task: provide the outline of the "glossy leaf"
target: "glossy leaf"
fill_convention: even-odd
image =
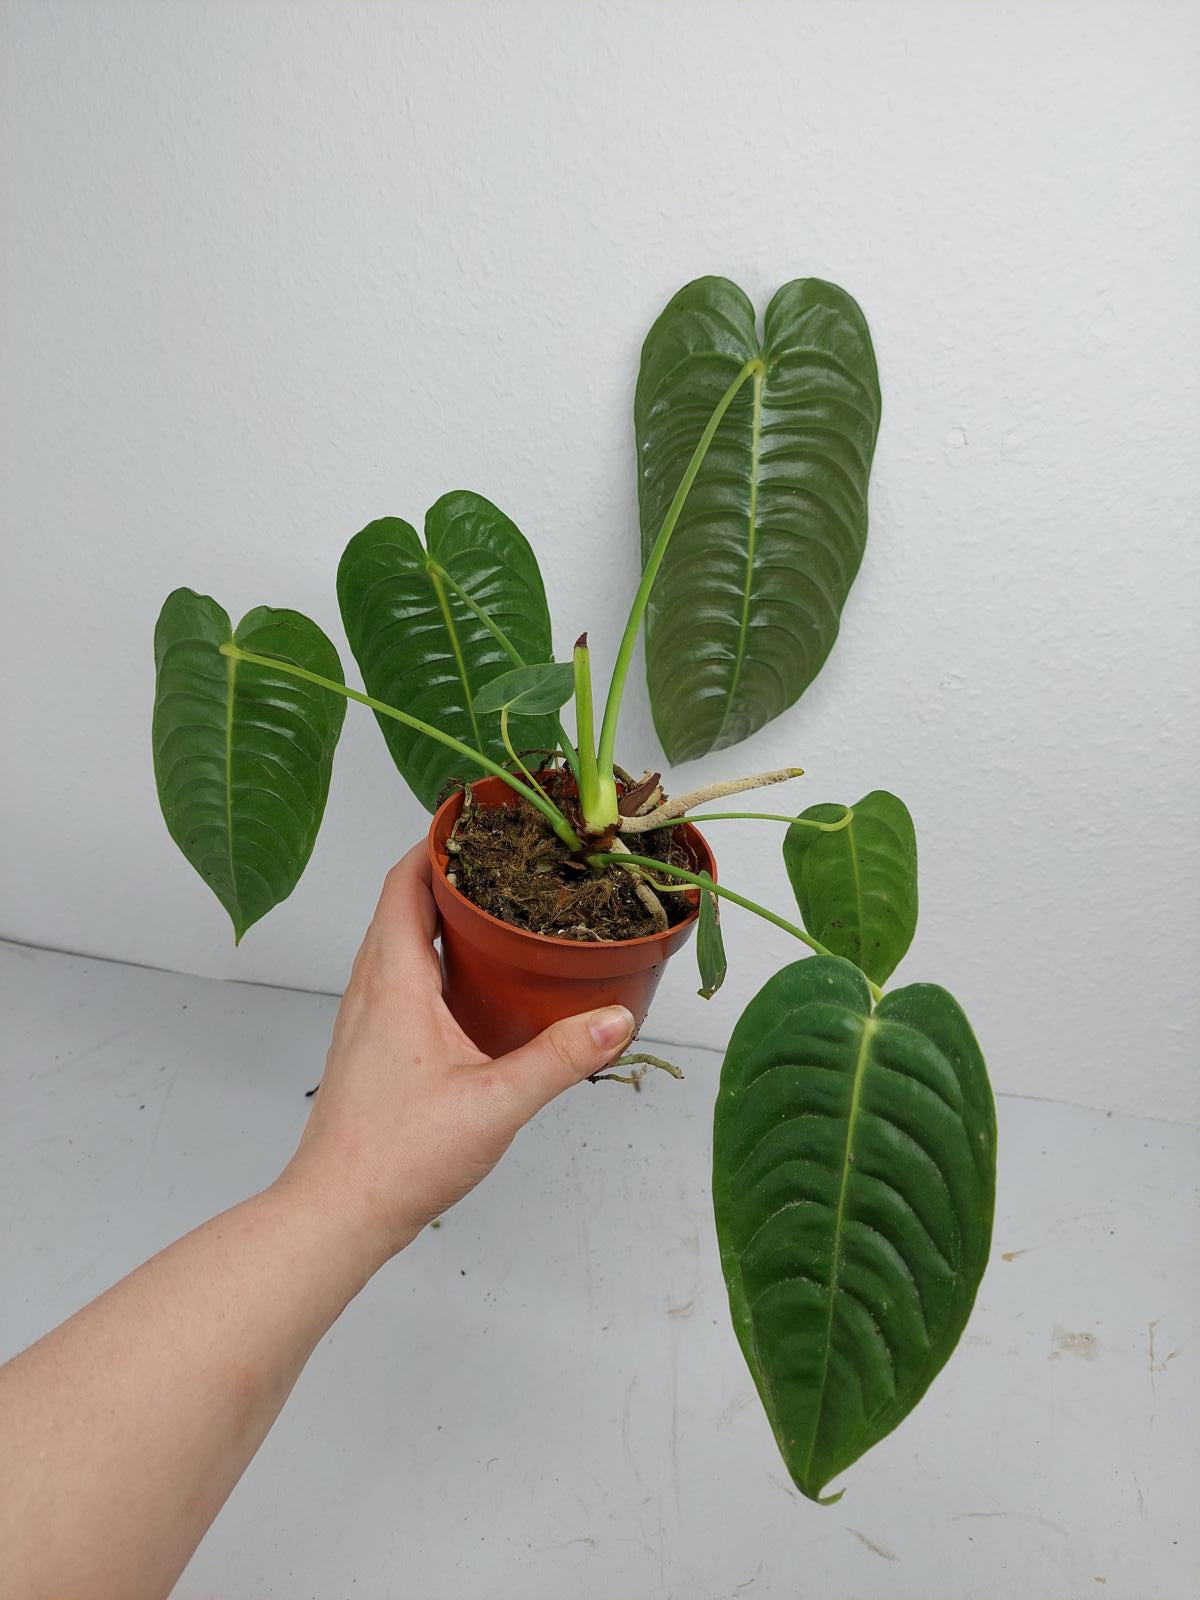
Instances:
[[[295,611],[259,608],[248,613],[234,633],[228,615],[212,598],[179,588],[164,602],[155,633],[156,691],[153,719],[153,756],[159,800],[171,836],[229,913],[238,942],[249,927],[292,892],[311,854],[328,795],[333,758],[346,707],[341,698],[288,675],[220,655],[220,645],[231,641],[251,653],[275,656],[340,683],[344,680],[336,649],[316,624]]]
[[[708,1000],[719,990],[726,976],[727,961],[720,921],[720,913],[716,894],[702,889],[700,899],[696,947],[701,986],[697,993]],[[708,874],[701,874],[708,882]]]
[[[487,627],[453,590],[455,585],[489,615],[526,663],[548,662],[552,655],[550,620],[537,560],[514,523],[482,496],[458,490],[439,499],[425,516],[426,546],[407,522],[391,517],[371,523],[350,541],[339,565],[337,587],[344,626],[367,690],[373,697],[428,722],[501,763],[507,759],[497,715],[476,713],[473,702],[484,685],[512,668],[514,662]],[[431,811],[446,780],[479,776],[462,757],[424,735],[388,719],[377,718],[393,760],[420,801]],[[556,718],[527,719],[521,732],[530,747],[552,747],[556,739]]]
[[[985,1064],[969,1025],[953,997],[935,985],[915,985],[889,994],[873,1013],[864,976],[839,958],[818,957],[790,965],[771,978],[745,1011],[730,1041],[722,1070],[714,1124],[714,1198],[720,1251],[735,1329],[786,1464],[799,1489],[811,1499],[907,1416],[947,1360],[965,1326],[987,1261],[994,1200],[995,1121]]]
[[[507,709],[511,715],[527,717],[555,713],[571,698],[574,688],[574,669],[571,663],[547,663],[540,665],[515,668],[494,678],[474,697],[473,706],[476,714],[497,712]]]
[[[822,832],[797,823],[788,829],[783,848],[785,864],[806,930],[829,950],[861,967],[876,984],[884,984],[908,950],[915,931],[918,912],[917,847],[912,818],[903,802],[887,791],[874,791],[854,804],[851,823],[835,832]],[[802,817],[823,822],[838,821],[846,811],[841,805],[817,804],[803,811]]]
[[[764,336],[757,335],[755,308],[739,288],[724,278],[707,277],[689,284],[668,303],[644,342],[635,405],[642,552],[645,561],[707,420],[746,361],[761,356],[766,374],[745,382],[722,421],[680,517],[650,598],[646,619],[646,666],[655,724],[669,760],[678,763],[742,741],[793,703],[818,673],[836,638],[842,609],[862,558],[867,531],[867,489],[881,407],[875,359],[864,315],[846,292],[819,279],[795,280],[779,290],[766,310]]]

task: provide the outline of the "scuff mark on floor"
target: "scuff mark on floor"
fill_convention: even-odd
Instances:
[[[1148,1360],[1148,1369],[1151,1376],[1151,1382],[1153,1388],[1153,1378],[1156,1373],[1165,1372],[1169,1363],[1177,1358],[1181,1352],[1181,1347],[1172,1351],[1160,1360],[1156,1359],[1155,1342],[1158,1318],[1147,1324]]]
[[[1068,1537],[1068,1530],[1060,1524],[1038,1514],[1015,1511],[996,1510],[998,1511],[978,1511],[956,1514],[951,1520],[955,1521],[966,1520],[978,1520],[1008,1518],[1035,1522],[1047,1526],[1064,1537]]]
[[[1097,1359],[1101,1349],[1100,1342],[1094,1334],[1088,1331],[1074,1332],[1056,1324],[1053,1333],[1053,1343],[1055,1348],[1047,1359],[1055,1360],[1065,1354],[1074,1356],[1082,1360],[1093,1361]]]
[[[847,1530],[866,1548],[879,1557],[890,1562],[896,1562],[899,1558],[893,1553],[878,1544],[856,1529],[848,1528]]]

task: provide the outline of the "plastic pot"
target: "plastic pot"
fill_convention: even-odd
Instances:
[[[480,1048],[494,1057],[521,1046],[556,1020],[616,1002],[627,1006],[640,1029],[667,960],[691,938],[698,916],[699,891],[688,891],[692,914],[666,931],[628,940],[593,943],[538,934],[512,926],[475,905],[447,881],[447,839],[461,811],[464,798],[460,790],[434,813],[428,836],[433,892],[440,915],[445,999],[455,1019]],[[516,805],[517,797],[503,780],[489,776],[472,784],[475,803],[486,808]],[[716,876],[716,864],[708,844],[693,825],[679,827],[696,869]]]

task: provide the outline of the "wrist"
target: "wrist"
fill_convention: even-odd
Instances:
[[[343,1260],[363,1284],[416,1237],[421,1224],[400,1222],[377,1200],[369,1183],[350,1167],[326,1163],[302,1146],[267,1191]]]

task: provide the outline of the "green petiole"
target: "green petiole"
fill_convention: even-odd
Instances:
[[[413,716],[363,693],[283,660],[247,652],[230,641],[219,645],[219,653],[233,660],[246,662],[298,678],[337,695],[364,705],[378,713],[408,726],[442,744],[504,781],[545,816],[560,839],[573,851],[583,850],[582,842],[563,814],[542,794],[519,779],[497,762],[439,729]]]
[[[486,628],[516,667],[523,667],[529,664],[512,643],[506,634],[494,620],[454,579],[446,569],[430,559],[427,564],[431,573],[437,576]],[[572,772],[578,781],[579,773],[577,752],[560,719],[556,719],[556,730],[560,747]]]
[[[762,375],[765,369],[761,357],[755,357],[746,362],[720,399],[703,432],[677,488],[650,553],[634,598],[613,669],[600,735],[597,760],[601,773],[611,774],[622,698],[637,638],[654,583],[686,500],[703,464],[718,428],[730,405],[748,378]]]
[[[500,713],[500,733],[501,739],[510,757],[528,783],[552,805],[553,803],[543,787],[517,754],[509,735],[509,706],[504,706]]]
[[[809,935],[806,931],[755,902],[708,878],[659,860],[630,853],[597,852],[587,858],[589,864],[613,864],[626,867],[638,867],[677,878],[698,888],[705,889],[750,911],[795,937],[817,954],[831,957],[833,953]],[[864,974],[873,998],[877,1002],[883,998],[883,991]]]
[[[854,818],[853,808],[847,806],[842,817],[832,822],[824,822],[809,818],[779,814],[740,811],[707,813],[700,812],[664,820],[655,827],[669,827],[688,823],[701,824],[714,820],[744,819],[757,820],[767,820],[809,827],[828,833],[843,830]]]

